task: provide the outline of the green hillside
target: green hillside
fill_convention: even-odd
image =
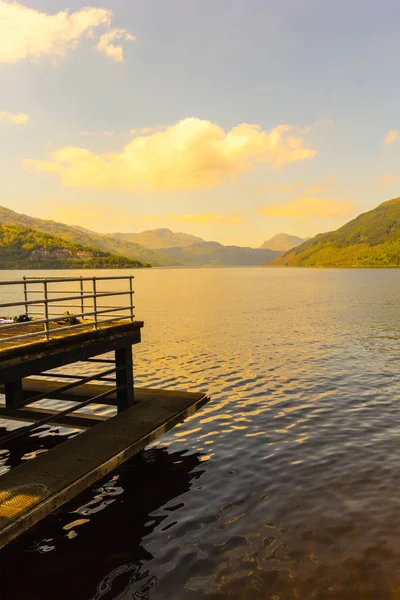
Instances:
[[[0,224],[18,226],[27,228],[57,236],[74,244],[78,244],[98,249],[106,252],[123,256],[140,262],[149,263],[155,266],[164,266],[173,264],[172,260],[161,253],[125,239],[115,238],[110,235],[100,234],[81,228],[77,228],[53,221],[36,218],[17,213],[5,207],[0,207]]]
[[[148,266],[138,261],[109,253],[89,247],[71,243],[59,237],[33,230],[17,226],[0,225],[0,269],[87,268],[134,268]]]
[[[380,205],[375,209],[361,215],[335,231],[319,235],[291,250],[274,260],[270,265],[317,267],[400,267],[400,198],[396,198]]]

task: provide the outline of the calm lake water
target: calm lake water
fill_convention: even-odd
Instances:
[[[221,600],[400,599],[400,270],[344,270],[240,268],[236,269],[159,269],[136,271],[136,316],[145,321],[142,344],[134,350],[136,384],[150,387],[209,391],[213,401],[182,425],[9,546],[0,555],[0,600],[101,600]],[[2,455],[5,467],[50,446],[57,435],[54,427],[32,436],[24,457],[16,456],[18,449]],[[2,278],[18,278],[19,272],[2,272]]]

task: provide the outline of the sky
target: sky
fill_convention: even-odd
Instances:
[[[400,42],[400,3],[396,0],[143,0],[24,0],[20,2],[0,1],[0,158],[1,204],[18,212],[105,232],[134,232],[164,227],[224,243],[256,247],[280,231],[306,238],[335,228],[384,201],[400,195],[400,103],[399,68]]]

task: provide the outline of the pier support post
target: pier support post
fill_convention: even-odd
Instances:
[[[23,394],[22,379],[17,379],[10,382],[5,382],[5,393],[6,407],[11,407],[16,404],[22,403],[23,399]]]
[[[132,345],[127,346],[115,350],[116,378],[116,387],[125,386],[116,392],[117,408],[120,413],[134,404],[134,385],[133,374],[132,351]]]

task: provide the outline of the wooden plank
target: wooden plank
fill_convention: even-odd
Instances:
[[[97,396],[110,390],[110,386],[102,384],[82,384],[70,390],[62,392],[56,390],[67,383],[65,380],[56,380],[52,379],[47,380],[42,378],[24,378],[23,385],[24,398],[28,399],[44,393],[48,399],[81,401],[93,397]],[[109,397],[102,400],[102,403],[116,405],[116,395],[114,391]],[[0,393],[4,393],[5,386],[0,385]]]
[[[168,396],[157,395],[155,399],[139,403],[120,414],[39,456],[35,459],[21,465],[0,477],[0,547],[2,547],[46,516],[104,476],[181,421],[193,414],[210,399],[204,394],[192,394],[189,399],[186,394],[175,393]]]
[[[111,388],[107,385],[94,383],[83,384],[65,392],[57,393],[57,388],[66,383],[65,380],[61,381],[30,377],[23,380],[24,397],[28,399],[40,394],[46,393],[46,398],[64,400],[83,400],[103,394]],[[177,392],[172,390],[163,390],[135,387],[135,402],[139,402],[157,397],[157,398],[164,397],[166,398],[175,396]],[[109,397],[102,399],[101,404],[116,405],[116,397],[115,393],[111,393]],[[193,393],[178,391],[179,395],[189,399],[193,397]],[[0,385],[0,393],[4,393],[4,386]]]
[[[0,418],[31,423],[38,423],[43,419],[49,417],[53,417],[49,424],[58,426],[84,429],[88,429],[95,425],[108,419],[109,417],[92,413],[83,413],[73,412],[68,415],[58,416],[59,411],[45,408],[33,407],[28,406],[24,408],[11,410],[3,406],[0,406]]]

